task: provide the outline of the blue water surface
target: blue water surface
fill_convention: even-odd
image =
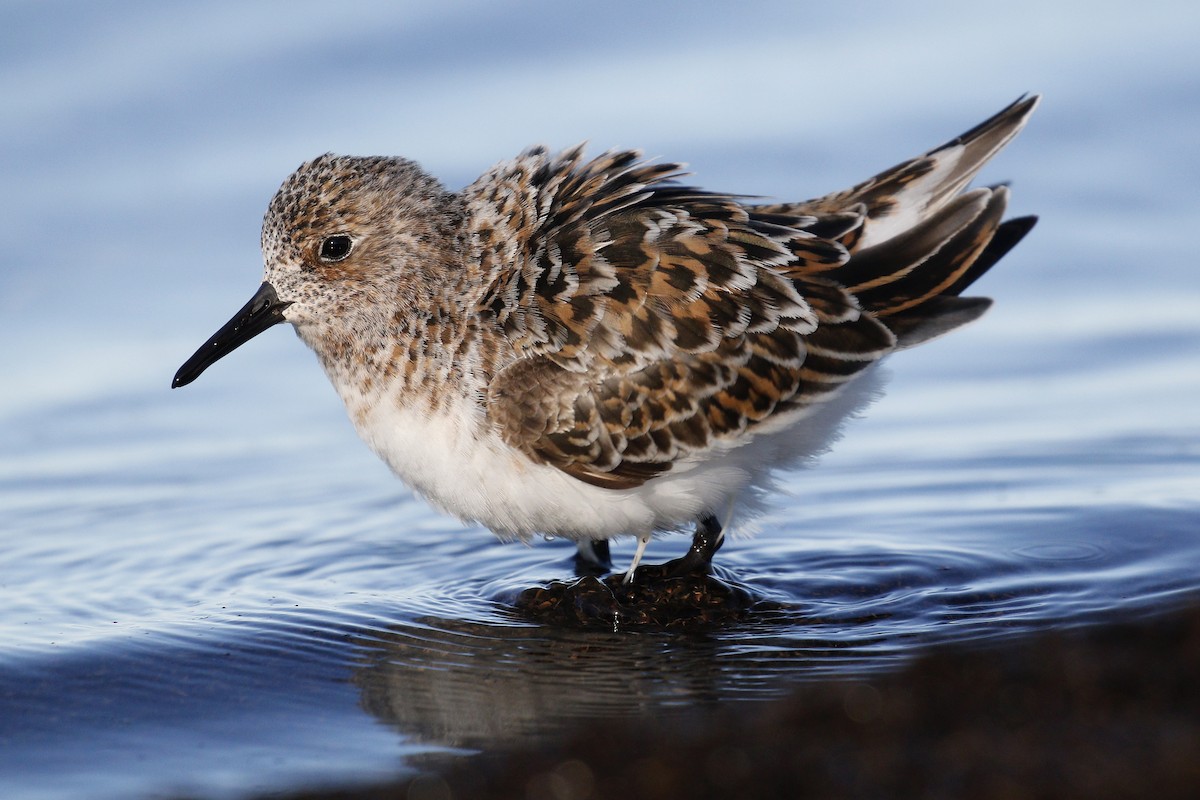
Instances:
[[[545,739],[578,718],[635,715],[775,697],[799,681],[896,669],[933,644],[979,643],[1163,612],[1200,595],[1200,311],[1193,229],[1199,214],[1200,52],[1196,11],[1184,3],[1092,4],[1087,15],[1026,0],[1004,6],[859,4],[854,11],[781,2],[687,5],[619,1],[602,4],[514,3],[10,3],[0,30],[0,241],[5,242],[0,287],[0,797],[13,798],[241,797],[302,787],[359,784],[413,772],[429,756],[457,757]],[[718,556],[723,567],[778,608],[706,632],[574,631],[528,623],[508,605],[517,590],[572,575],[571,547],[563,542],[507,545],[432,511],[397,482],[358,440],[310,353],[281,327],[240,350],[182,392],[166,388],[177,367],[259,284],[258,221],[277,184],[300,162],[323,151],[409,155],[456,188],[529,144],[643,147],[650,155],[687,161],[705,187],[797,200],[843,187],[961,132],[1027,90],[1046,95],[1029,127],[981,178],[1013,183],[1012,213],[1042,216],[1033,234],[977,285],[998,303],[980,323],[889,361],[890,389],[815,468],[788,473],[754,536],[735,537]],[[676,556],[687,542],[669,538],[652,544],[650,558]]]

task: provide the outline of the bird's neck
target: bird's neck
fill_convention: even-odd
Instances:
[[[481,397],[479,362],[480,346],[476,318],[462,307],[465,287],[450,286],[436,296],[408,298],[388,313],[375,306],[370,314],[297,329],[301,337],[312,347],[330,379],[353,415],[354,404],[365,398],[394,396],[435,410],[448,402]]]

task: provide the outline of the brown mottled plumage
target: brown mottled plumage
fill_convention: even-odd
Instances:
[[[362,435],[402,478],[432,501],[465,519],[482,521],[501,535],[554,534],[588,542],[631,533],[645,543],[653,532],[699,523],[692,551],[679,568],[702,568],[721,542],[721,518],[741,491],[762,488],[773,466],[817,454],[869,392],[843,391],[882,357],[975,319],[990,302],[958,296],[1030,230],[1033,217],[1002,221],[1009,194],[1005,186],[966,189],[975,172],[1020,130],[1038,99],[1021,99],[957,139],[843,192],[799,203],[747,204],[742,197],[679,185],[680,165],[646,163],[633,151],[611,152],[588,161],[579,147],[552,156],[538,147],[497,166],[459,193],[449,192],[409,160],[323,156],[304,165],[281,186],[263,222],[266,280],[253,300],[179,371],[174,385],[187,384],[219,357],[275,322],[290,321],[320,359]]]

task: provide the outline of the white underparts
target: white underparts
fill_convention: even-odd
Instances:
[[[343,394],[351,418],[362,438],[410,487],[439,508],[467,522],[480,522],[504,539],[524,539],[541,534],[576,540],[605,539],[627,535],[648,538],[656,532],[686,529],[706,513],[726,521],[758,511],[773,468],[803,464],[824,452],[838,438],[842,422],[861,411],[880,393],[879,369],[871,368],[827,403],[805,411],[782,415],[762,425],[754,435],[740,437],[737,446],[719,446],[700,457],[678,463],[669,472],[633,489],[606,489],[580,481],[551,466],[535,463],[491,432],[479,406],[464,399],[431,413],[419,398],[406,397],[401,393],[363,395]]]

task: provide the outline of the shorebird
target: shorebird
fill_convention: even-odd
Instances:
[[[653,534],[693,528],[690,550],[668,564],[668,575],[704,571],[723,542],[729,514],[769,488],[773,470],[823,453],[845,419],[867,403],[874,391],[864,378],[883,357],[979,318],[991,300],[960,295],[1028,232],[1036,218],[1002,219],[1010,195],[1005,185],[967,188],[977,171],[1020,131],[1039,99],[1021,99],[947,143],[848,189],[803,202],[766,203],[680,184],[681,164],[647,162],[638,151],[612,151],[589,160],[580,146],[554,154],[539,146],[497,165],[460,192],[449,191],[410,159],[320,155],[289,176],[270,203],[262,228],[265,278],[249,302],[181,367],[171,385],[185,386],[221,357],[277,323],[288,322],[315,352],[364,441],[414,490],[461,520],[480,522],[503,538],[564,537],[577,541],[581,557],[608,565],[608,539],[633,535],[639,543],[626,577],[630,580]]]

